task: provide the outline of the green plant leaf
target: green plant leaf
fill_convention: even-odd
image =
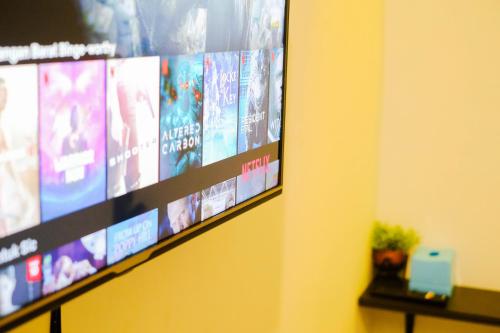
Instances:
[[[375,221],[372,234],[372,248],[376,250],[383,250],[387,249],[392,250],[400,250],[407,252],[420,242],[420,235],[412,228],[405,229],[399,225],[390,225],[379,221]]]

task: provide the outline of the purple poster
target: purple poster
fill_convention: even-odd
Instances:
[[[104,201],[106,193],[105,142],[105,61],[90,61],[44,64],[39,66],[39,95],[40,129],[41,206],[43,222],[59,217]]]
[[[46,295],[62,289],[86,277],[94,274],[98,271],[106,266],[106,230],[101,230],[58,248],[45,254],[43,258],[42,271],[43,269],[43,294]]]

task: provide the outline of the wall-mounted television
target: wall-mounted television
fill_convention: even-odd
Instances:
[[[0,330],[10,329],[81,294],[281,193],[282,188],[283,134],[286,76],[287,0],[17,0],[1,2],[0,39]]]

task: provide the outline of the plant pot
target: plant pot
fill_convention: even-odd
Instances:
[[[373,250],[372,254],[374,266],[376,270],[376,275],[387,276],[401,276],[404,272],[406,268],[408,256],[405,252],[401,250],[396,250],[385,249],[381,250]]]

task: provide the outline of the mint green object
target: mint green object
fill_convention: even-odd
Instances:
[[[431,292],[441,295],[451,296],[453,289],[453,265],[455,253],[452,249],[436,249],[424,247],[419,247],[413,255],[411,261],[411,275],[409,288],[413,291],[424,292],[424,293]]]

